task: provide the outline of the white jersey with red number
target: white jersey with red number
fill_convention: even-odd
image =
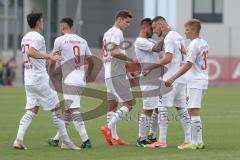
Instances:
[[[92,55],[89,48],[86,40],[75,34],[66,34],[64,35],[59,37],[55,40],[54,47],[54,51],[60,51],[60,53],[64,60],[61,62],[63,75],[67,74],[67,75],[64,80],[64,83],[68,84],[77,85],[84,85],[86,84],[85,77],[85,67],[84,69],[85,58]]]
[[[184,40],[182,36],[178,33],[175,31],[170,31],[166,36],[164,40],[164,52],[166,53],[168,52],[172,54],[173,56],[172,60],[169,64],[165,65],[168,69],[168,71],[164,74],[163,79],[163,80],[167,80],[168,79],[176,73],[186,61],[185,60],[185,56],[181,53],[180,48],[181,50],[181,44],[185,45],[184,44]],[[182,83],[186,84],[187,82],[186,76],[184,75],[183,75],[174,82]]]
[[[44,59],[37,59],[30,57],[27,56],[27,52],[30,47],[34,48],[35,49],[41,53],[46,54],[46,47],[44,38],[40,33],[31,31],[32,32],[28,32],[22,39],[21,43],[21,47],[23,55],[24,71],[24,84],[27,85],[37,85],[42,83],[43,82],[48,81],[48,75],[46,69],[46,60]]]
[[[208,80],[207,61],[207,56],[209,48],[208,44],[205,40],[200,38],[195,38],[197,39],[192,40],[188,47],[187,52],[187,57],[186,61],[193,63],[193,65],[191,69],[187,72],[187,76],[189,80],[189,85],[187,85],[191,88],[202,89],[207,89],[208,87]]]
[[[111,50],[113,49],[112,45],[117,45],[121,54],[127,55],[124,49],[124,41],[123,32],[118,28],[114,26],[115,27],[110,28],[104,35],[103,40],[103,53],[102,57],[104,65],[105,73],[105,79],[117,76],[126,74],[126,68],[125,66],[126,62],[119,59],[111,56]]]

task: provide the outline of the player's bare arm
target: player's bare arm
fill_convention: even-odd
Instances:
[[[88,68],[86,72],[86,81],[88,82],[92,82],[92,79],[91,74],[94,66],[93,57],[92,56],[88,56],[86,59],[88,66]]]
[[[180,77],[184,74],[191,68],[193,64],[192,63],[188,61],[181,69],[180,67],[180,70],[174,75],[167,80],[165,81],[165,85],[168,87],[170,87],[175,80]]]
[[[160,52],[162,48],[163,43],[162,43],[158,42],[160,43],[155,44],[152,49],[153,52]]]
[[[30,57],[38,59],[50,59],[54,61],[58,62],[62,61],[62,57],[56,53],[58,53],[58,51],[54,51],[49,54],[43,54],[36,50],[36,49],[32,47],[31,46],[27,52],[27,55]]]
[[[181,48],[179,49],[182,54],[186,54],[187,52],[187,50],[181,42]]]
[[[56,62],[52,60],[49,60],[48,63],[48,73],[50,76],[53,72],[55,68],[56,64]]]
[[[160,52],[162,49],[164,42],[164,38],[161,38],[159,42],[155,44],[153,48],[152,49],[153,52]]]
[[[111,51],[111,55],[114,57],[124,61],[131,62],[135,62],[137,61],[133,59],[128,57],[120,52],[117,45],[116,45],[112,48],[115,48]]]
[[[172,53],[167,52],[163,57],[164,58],[162,58],[155,64],[153,64],[143,69],[143,75],[145,76],[150,73],[153,69],[163,66],[170,63],[171,62],[173,57]]]

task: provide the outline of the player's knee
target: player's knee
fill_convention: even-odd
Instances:
[[[80,113],[80,112],[79,108],[71,108],[67,110],[67,112],[72,113]]]
[[[199,116],[200,114],[200,109],[196,108],[192,108],[191,110],[190,108],[190,115],[193,116]]]
[[[38,113],[38,111],[39,107],[33,107],[35,108],[27,109],[27,111],[30,111],[36,114]]]
[[[114,100],[109,100],[108,103],[108,111],[114,111],[115,112],[117,110],[118,102]]]
[[[130,111],[131,111],[133,107],[129,105],[125,105],[129,110]]]
[[[154,110],[144,110],[144,113],[145,115],[150,117],[152,115],[153,111]]]
[[[123,101],[123,105],[127,107],[129,110],[129,111],[133,108],[133,104],[134,106],[136,102],[134,101],[136,100],[132,100],[124,102]]]
[[[184,108],[179,107],[176,107],[177,112],[178,111]]]

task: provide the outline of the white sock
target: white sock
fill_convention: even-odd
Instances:
[[[150,125],[149,123],[150,127],[149,135],[152,139],[156,138],[156,131],[157,131],[159,126],[158,123],[158,114],[155,112],[153,112],[150,120]]]
[[[86,131],[84,122],[83,120],[80,112],[74,112],[73,111],[72,116],[73,123],[81,138],[83,142],[84,142],[89,139],[89,138]]]
[[[202,138],[202,126],[200,116],[192,116],[191,118],[192,134],[192,143],[194,144],[198,144],[203,143]]]
[[[26,111],[26,112],[22,117],[20,121],[19,127],[16,139],[20,141],[23,141],[23,139],[27,129],[31,123],[33,118],[35,115],[35,113],[31,111]]]
[[[65,114],[65,127],[68,128],[68,126],[69,126],[71,121],[72,121],[71,115],[72,114],[68,112],[66,113]],[[60,135],[58,131],[53,139],[55,140],[59,140],[60,136]]]
[[[51,139],[58,140],[59,140],[60,136],[59,132],[57,132],[55,136],[56,137],[54,137]]]
[[[116,112],[111,111],[107,113],[107,122],[109,123],[112,118],[114,117],[115,113]],[[115,136],[113,137],[117,137],[114,139],[119,139],[117,132],[116,124],[112,129],[112,134]]]
[[[166,142],[167,135],[168,121],[168,112],[167,107],[160,107],[159,110],[158,120],[159,122],[159,141]]]
[[[113,117],[108,124],[108,126],[111,130],[112,131],[115,125],[124,119],[127,115],[129,111],[129,110],[126,106],[122,106],[121,108],[117,110]],[[112,138],[115,139],[117,138],[115,134],[114,136],[112,133]]]
[[[54,126],[57,130],[59,132],[59,136],[60,138],[63,142],[63,143],[67,144],[72,142],[71,141],[69,137],[65,126],[65,122],[62,118],[61,114],[61,110],[56,110],[58,111],[53,111],[52,113],[52,117]]]
[[[191,142],[191,121],[190,116],[187,109],[183,108],[183,109],[178,110],[180,121],[183,128],[185,137],[184,141],[187,142]]]
[[[146,114],[141,114],[139,118],[139,137],[141,141],[145,139],[148,127],[149,127],[149,122],[151,117],[144,115]]]

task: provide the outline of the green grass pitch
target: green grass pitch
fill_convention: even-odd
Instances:
[[[200,160],[239,160],[240,154],[240,88],[235,87],[211,87],[207,92],[203,101],[202,116],[204,141],[206,145],[206,149],[202,150],[186,151],[177,150],[176,146],[182,142],[183,138],[183,132],[177,119],[176,113],[174,108],[170,109],[170,122],[168,132],[168,148],[164,149],[157,149],[139,148],[135,146],[138,133],[138,114],[141,110],[141,101],[137,98],[137,103],[129,117],[118,126],[118,133],[123,139],[130,142],[130,146],[118,147],[112,147],[108,146],[99,130],[100,126],[105,123],[107,117],[103,116],[86,122],[86,127],[94,148],[80,151],[68,151],[57,148],[49,147],[47,143],[47,139],[55,135],[55,130],[53,127],[50,114],[41,110],[37,117],[35,117],[25,137],[25,143],[28,148],[26,151],[15,150],[11,148],[12,143],[16,135],[19,121],[24,112],[25,100],[25,93],[23,88],[0,88],[0,160],[86,160],[90,159],[99,160],[110,160],[114,159],[119,160]],[[100,102],[98,99],[82,97],[82,111],[85,112],[97,106]],[[69,133],[73,141],[79,145],[81,141],[72,124],[69,129]]]

